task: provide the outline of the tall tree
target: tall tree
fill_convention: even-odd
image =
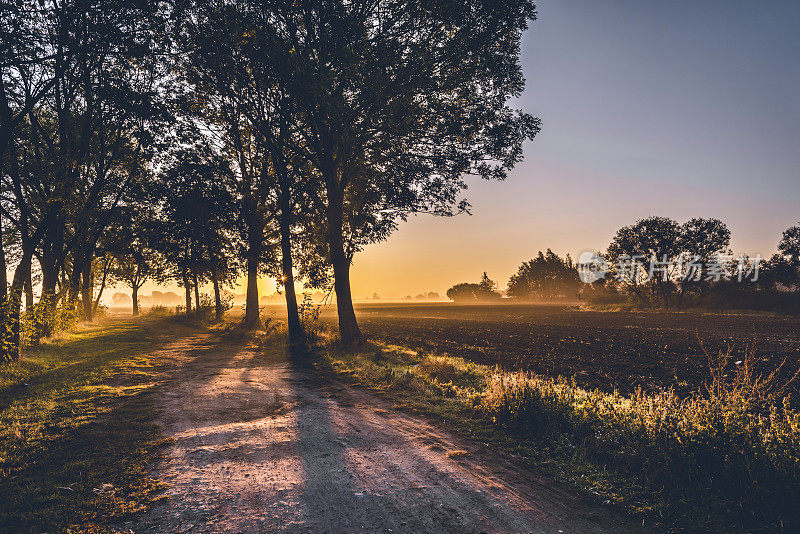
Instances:
[[[536,13],[532,2],[521,0],[499,4],[487,1],[449,2],[393,0],[320,3],[312,0],[258,2],[270,14],[261,18],[272,41],[269,61],[276,73],[276,79],[296,101],[302,123],[303,149],[319,176],[318,186],[312,190],[322,218],[328,259],[333,269],[341,341],[348,345],[362,339],[353,308],[350,286],[350,267],[354,254],[369,243],[387,238],[399,220],[419,211],[448,216],[469,206],[459,195],[466,187],[465,174],[500,179],[521,157],[521,144],[538,132],[539,120],[505,106],[508,99],[521,93],[524,83],[519,62],[519,36]]]
[[[782,237],[778,245],[778,249],[790,264],[796,268],[800,268],[800,224],[789,228],[783,232]]]
[[[798,291],[800,287],[800,225],[795,225],[784,231],[777,247],[778,251],[764,266],[764,273],[759,279],[758,283],[771,289],[776,288]]]
[[[215,152],[200,132],[189,130],[181,133],[182,143],[167,155],[157,179],[151,190],[158,200],[159,230],[155,245],[173,265],[173,278],[177,278],[187,291],[187,312],[191,311],[190,286],[194,287],[195,305],[199,306],[199,280],[210,280],[214,287],[216,315],[221,319],[222,309],[220,285],[234,276],[239,264],[229,258],[235,255],[238,242],[237,232],[238,213],[234,199],[235,179],[233,171],[225,158]]]
[[[539,252],[537,257],[522,264],[514,275],[509,280],[507,293],[509,297],[521,300],[540,299],[555,299],[561,297],[576,297],[580,284],[577,270],[569,255],[562,259],[548,248],[546,253]]]
[[[608,248],[608,256],[616,278],[636,297],[645,302],[650,302],[653,298],[661,300],[668,308],[675,288],[675,277],[678,264],[677,259],[681,251],[679,241],[681,230],[677,222],[668,218],[655,216],[639,220],[635,224],[619,229]]]
[[[683,256],[684,264],[690,266],[691,272],[684,268],[683,276],[680,286],[682,295],[687,290],[695,289],[701,292],[707,285],[706,276],[711,266],[716,260],[716,256],[726,251],[729,245],[731,233],[727,226],[720,220],[711,218],[692,218],[681,226],[678,245]]]
[[[496,302],[500,300],[502,296],[496,289],[496,283],[489,278],[486,272],[484,272],[479,283],[459,283],[450,288],[446,293],[447,297],[456,302]]]
[[[252,119],[254,114],[265,112],[259,92],[251,93],[241,81],[242,70],[248,70],[247,60],[242,61],[239,48],[249,22],[228,2],[199,1],[191,5],[195,10],[185,16],[186,24],[177,30],[185,52],[181,66],[186,85],[184,109],[196,120],[203,122],[209,134],[216,135],[221,149],[231,162],[236,195],[235,200],[244,236],[242,253],[247,274],[245,315],[243,323],[248,329],[260,327],[258,285],[258,278],[269,251],[266,241],[265,230],[273,213],[270,209],[272,174],[268,149],[259,138],[258,129]]]
[[[159,257],[155,252],[145,248],[141,243],[131,242],[127,251],[116,253],[113,257],[113,262],[111,266],[111,273],[117,281],[121,281],[131,288],[132,313],[135,317],[140,314],[138,294],[139,290],[148,280],[157,276],[159,267]]]

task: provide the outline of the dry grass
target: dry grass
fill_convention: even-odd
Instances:
[[[185,333],[187,328],[160,320],[120,321],[78,326],[25,352],[20,361],[0,366],[0,480],[0,532],[108,532],[114,524],[149,505],[157,497],[161,484],[149,476],[149,469],[163,448],[164,440],[153,421],[157,414],[153,396],[153,360],[147,353],[174,335]]]

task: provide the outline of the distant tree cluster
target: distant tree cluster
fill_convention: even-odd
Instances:
[[[779,252],[771,257],[767,264],[762,280],[762,286],[796,292],[800,290],[800,224],[789,228],[784,232],[778,246]]]
[[[618,230],[608,248],[606,256],[610,266],[609,279],[615,280],[619,288],[642,303],[657,301],[669,306],[676,295],[694,291],[701,291],[708,287],[708,273],[717,268],[716,261],[717,256],[727,251],[731,235],[726,225],[717,219],[693,218],[682,225],[667,217],[650,217]]]
[[[420,212],[448,215],[469,210],[463,195],[468,175],[500,180],[522,158],[522,143],[537,133],[540,121],[507,105],[525,86],[519,61],[521,34],[537,13],[529,0],[452,2],[395,0],[316,2],[209,0],[130,2],[118,0],[43,0],[36,2],[5,2],[0,9],[0,298],[2,330],[0,361],[19,358],[21,325],[32,326],[32,343],[49,334],[68,317],[92,320],[104,288],[121,281],[131,289],[133,312],[138,313],[139,290],[147,280],[176,282],[184,288],[187,314],[202,304],[199,286],[212,283],[217,317],[224,309],[222,288],[243,273],[247,276],[244,327],[259,326],[258,276],[271,275],[286,298],[290,339],[303,341],[294,284],[335,291],[341,342],[354,344],[362,338],[353,309],[349,276],[353,256],[368,244],[385,239],[409,215]]]
[[[155,290],[148,295],[136,295],[142,306],[160,306],[173,307],[181,304],[182,297],[172,291],[163,292]],[[112,296],[112,303],[116,306],[132,306],[132,297],[126,293],[122,292],[115,292]]]
[[[422,293],[415,295],[417,296],[408,295],[404,297],[404,300],[431,301],[436,301],[441,299],[440,295],[436,292],[430,292],[426,293]],[[380,300],[377,294],[374,294],[372,300]]]
[[[496,290],[497,284],[489,278],[485,271],[481,279],[478,283],[460,283],[453,286],[446,292],[446,296],[455,302],[464,303],[478,303],[495,302],[499,301],[503,296]]]
[[[693,218],[682,225],[666,217],[649,217],[617,231],[605,255],[609,267],[605,277],[583,288],[583,295],[591,299],[602,299],[615,294],[642,305],[673,306],[701,306],[769,308],[784,307],[798,308],[795,295],[800,287],[800,228],[796,226],[787,229],[778,245],[779,253],[768,259],[752,258],[745,255],[735,255],[729,248],[731,233],[725,224],[717,219]]]
[[[563,298],[576,298],[581,285],[577,270],[569,254],[563,259],[549,249],[545,253],[539,252],[537,257],[523,263],[509,281],[507,291],[509,297],[518,300],[551,300]]]

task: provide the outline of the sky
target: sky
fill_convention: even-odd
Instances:
[[[523,36],[521,61],[527,82],[525,91],[513,105],[542,119],[542,131],[524,147],[524,159],[503,182],[472,182],[467,195],[472,205],[472,215],[443,219],[421,215],[402,225],[388,241],[370,246],[355,258],[352,274],[353,295],[357,298],[375,293],[389,298],[434,290],[442,294],[456,282],[477,281],[485,270],[502,288],[521,263],[548,248],[577,257],[584,250],[604,250],[618,228],[650,215],[668,216],[682,223],[692,217],[716,217],[726,222],[732,233],[732,248],[738,253],[772,255],[783,230],[800,219],[800,2],[645,1],[543,0],[537,2],[538,17]]]
[[[389,298],[434,291],[442,294],[456,282],[477,281],[485,270],[503,288],[519,265],[547,248],[576,257],[584,250],[604,250],[618,228],[650,215],[668,216],[682,223],[691,217],[714,217],[725,221],[732,233],[732,247],[736,253],[772,255],[783,230],[800,219],[800,2],[761,0],[757,2],[720,1],[544,0],[537,2],[539,16],[523,36],[521,60],[527,83],[524,93],[511,104],[542,119],[542,132],[524,146],[524,158],[502,183],[473,180],[467,193],[473,213],[445,219],[422,214],[402,224],[387,241],[369,246],[355,257],[351,280],[354,299],[374,295]],[[273,292],[274,284],[264,279],[260,294]]]

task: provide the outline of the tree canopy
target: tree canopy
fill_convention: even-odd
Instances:
[[[446,293],[447,297],[455,302],[464,303],[475,303],[498,302],[503,296],[496,290],[497,284],[489,278],[485,271],[479,283],[459,283],[450,288]]]
[[[342,343],[361,341],[350,292],[350,267],[356,254],[369,244],[385,239],[407,217],[418,212],[446,216],[468,211],[467,176],[501,180],[522,157],[522,144],[539,132],[539,120],[508,105],[525,87],[519,60],[521,34],[537,14],[531,1],[487,2],[382,0],[366,2],[191,0],[184,2],[121,2],[117,0],[45,0],[36,3],[8,2],[0,14],[3,37],[0,53],[0,224],[11,245],[0,256],[0,293],[5,309],[4,359],[18,356],[21,297],[39,287],[37,338],[51,333],[56,311],[80,309],[89,321],[107,281],[126,280],[135,295],[144,279],[173,280],[185,288],[187,313],[200,302],[199,285],[213,283],[219,317],[221,287],[242,272],[248,276],[244,326],[259,326],[258,276],[272,276],[286,297],[290,337],[295,344],[304,342],[294,285],[335,291]],[[14,263],[12,282],[6,281],[7,259]]]
[[[569,255],[563,259],[549,249],[545,253],[539,252],[537,257],[523,263],[509,280],[507,292],[509,297],[520,300],[551,300],[561,298],[573,298],[577,296],[580,286],[580,282],[577,270]]]

